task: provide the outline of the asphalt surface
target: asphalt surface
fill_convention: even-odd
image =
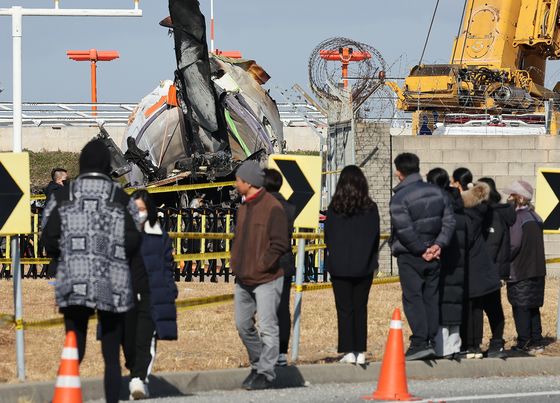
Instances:
[[[488,378],[466,379],[462,378],[454,379],[423,381],[409,381],[409,392],[416,397],[421,398],[420,402],[485,402],[500,403],[513,402],[517,403],[526,402],[560,402],[560,376],[543,376],[541,377],[513,378],[500,378],[496,377]],[[188,396],[144,400],[145,402],[162,403],[176,403],[183,402],[192,403],[251,402],[327,403],[342,402],[363,402],[362,396],[371,395],[377,385],[369,383],[332,384],[309,385],[305,387],[259,391],[243,391],[245,390],[203,392]],[[94,403],[102,403],[99,399]]]

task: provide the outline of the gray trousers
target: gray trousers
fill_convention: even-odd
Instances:
[[[277,313],[282,291],[283,277],[279,278],[270,282],[256,286],[248,286],[237,283],[235,287],[235,316],[236,326],[240,337],[247,349],[252,369],[256,369],[257,373],[265,375],[269,381],[274,380],[276,376],[274,368],[279,354],[279,331]],[[258,314],[258,332],[255,324],[255,314]]]

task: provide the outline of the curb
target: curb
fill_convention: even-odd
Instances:
[[[419,380],[461,378],[472,378],[496,376],[506,377],[552,375],[560,375],[560,357],[529,357],[525,358],[513,357],[505,360],[493,359],[452,361],[448,360],[406,362],[407,378]],[[152,397],[179,396],[186,396],[205,391],[216,390],[230,390],[239,389],[242,382],[248,373],[248,368],[222,370],[162,373],[150,378],[150,390]],[[316,364],[284,367],[278,368],[275,386],[280,388],[306,386],[310,384],[371,382],[373,391],[380,371],[381,362],[373,362],[366,366],[357,366],[345,364]],[[54,382],[41,382],[39,383],[13,384],[0,385],[0,403],[21,401],[30,402],[48,402],[52,399]],[[82,392],[84,401],[104,399],[103,380],[99,378],[82,379]],[[128,377],[121,386],[121,398],[125,401],[128,397]]]

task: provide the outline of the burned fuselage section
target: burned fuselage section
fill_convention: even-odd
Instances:
[[[174,81],[165,80],[149,94],[142,99],[132,114],[123,140],[122,149],[124,156],[132,168],[128,175],[129,184],[139,186],[179,175],[192,181],[210,181],[231,175],[239,163],[249,158],[263,158],[272,153],[282,151],[283,143],[282,122],[275,102],[262,86],[269,78],[265,71],[252,60],[231,59],[209,53],[206,45],[205,22],[197,0],[169,0],[170,15],[159,24],[170,28],[174,37],[177,68]]]

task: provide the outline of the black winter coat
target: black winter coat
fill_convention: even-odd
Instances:
[[[327,253],[326,260],[328,272],[333,276],[344,277],[366,277],[378,269],[378,253],[380,238],[380,223],[377,205],[374,202],[374,207],[367,211],[349,217],[335,213],[330,206],[327,212],[327,218],[325,222],[325,242],[327,246]]]
[[[397,256],[404,253],[410,253],[416,256],[422,256],[428,247],[437,244],[443,248],[449,244],[455,228],[455,220],[452,207],[448,199],[440,188],[434,185],[423,182],[421,175],[416,173],[408,176],[398,185],[393,189],[394,193],[390,203],[390,209],[392,228],[392,234],[390,242],[393,255]]]
[[[178,337],[177,324],[177,314],[175,300],[178,295],[177,287],[174,280],[174,265],[171,242],[167,234],[161,230],[161,227],[157,224],[151,228],[147,222],[144,227],[145,231],[142,235],[142,243],[140,249],[141,254],[148,277],[152,318],[155,324],[156,332],[158,339],[165,340],[176,340]]]
[[[488,206],[487,202],[489,197],[490,189],[486,183],[478,182],[473,188],[461,194],[464,203],[467,226],[468,240],[467,276],[468,280],[468,294],[469,298],[473,298],[483,296],[500,289],[501,284],[498,271],[491,258],[486,246],[483,235],[483,223],[488,210]]]
[[[516,218],[515,207],[509,204],[497,203],[491,203],[483,224],[483,234],[490,257],[497,267],[500,278],[506,280],[510,277],[510,238],[509,229],[514,223]]]
[[[535,308],[543,306],[546,268],[542,227],[542,220],[531,208],[516,210],[516,221],[510,229],[511,243],[511,271],[507,289],[508,293],[508,299],[512,306],[520,306],[528,308]]]
[[[274,197],[281,203],[284,210],[286,214],[288,222],[288,231],[290,240],[293,234],[295,217],[296,210],[296,206],[285,199],[284,196],[277,192],[269,192]],[[279,262],[279,266],[284,272],[284,277],[292,277],[295,273],[295,258],[292,249],[280,257]]]
[[[440,324],[443,326],[455,326],[461,324],[463,315],[463,308],[467,255],[467,225],[463,201],[458,189],[450,188],[446,190],[454,211],[456,224],[454,233],[448,246],[442,250],[441,261],[442,266],[440,272]]]

